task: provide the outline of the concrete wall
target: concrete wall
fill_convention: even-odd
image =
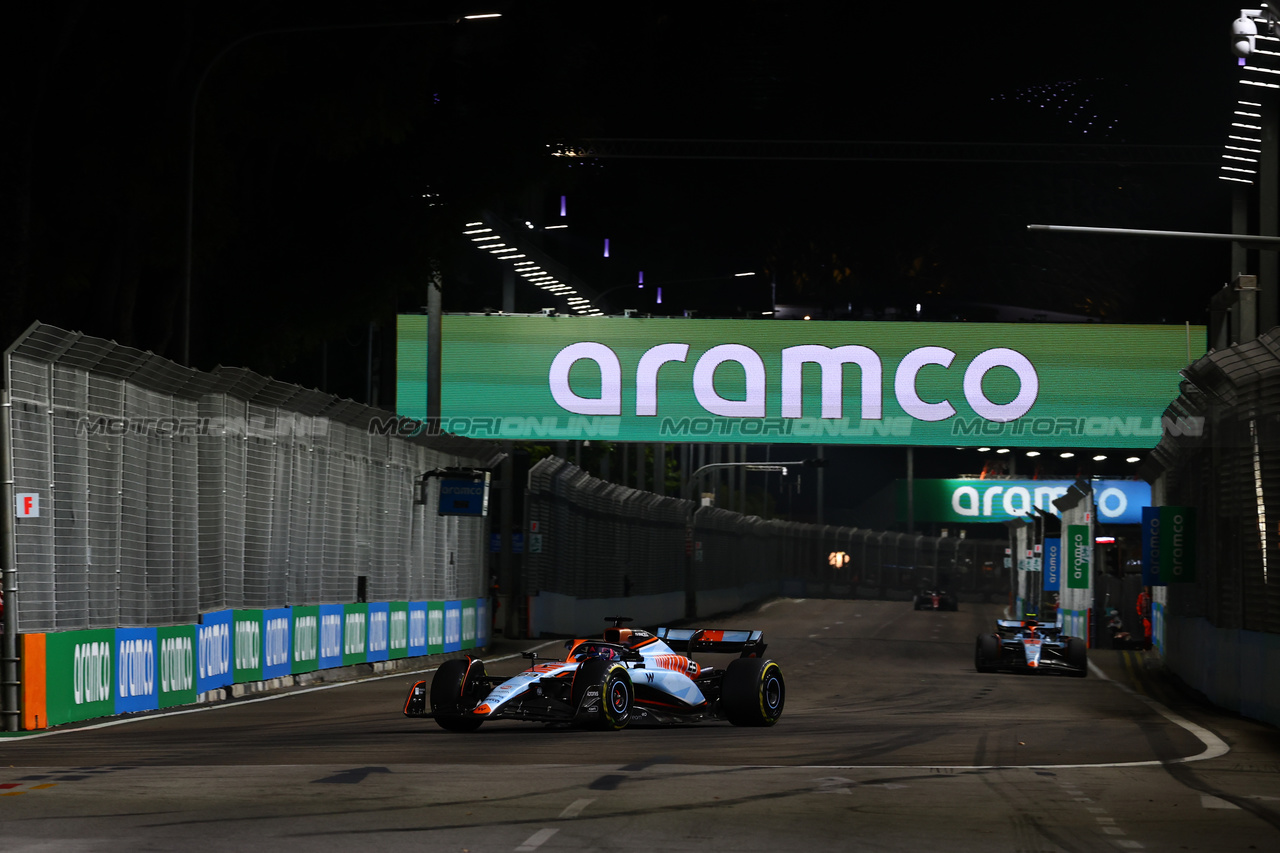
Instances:
[[[543,592],[529,599],[529,634],[535,638],[542,635],[574,637],[598,636],[607,625],[604,617],[618,615],[632,617],[632,626],[648,628],[668,626],[685,619],[685,592],[678,591],[654,595],[590,599],[580,599],[557,593]],[[749,604],[769,597],[777,593],[776,584],[769,582],[746,587],[720,590],[699,590],[697,594],[698,616],[707,618],[740,610]]]
[[[1169,668],[1188,685],[1204,694],[1213,703],[1251,718],[1280,726],[1280,665],[1280,635],[1258,632],[1216,628],[1204,618],[1180,618],[1166,617],[1164,621],[1165,660]]]

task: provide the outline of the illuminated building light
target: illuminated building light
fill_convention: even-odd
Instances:
[[[1236,151],[1240,151],[1248,153],[1255,153],[1259,154],[1263,152],[1259,149],[1246,148],[1241,146],[1226,145],[1226,150]]]
[[[1028,457],[1037,457],[1041,455],[1040,451],[1031,450],[1033,451],[1027,451],[1025,455]]]
[[[493,230],[489,228],[480,228],[475,230],[463,231],[464,235],[479,234],[485,233],[489,233]]]
[[[1092,461],[1104,461],[1107,459],[1107,455],[1099,454],[1092,457]]]
[[[740,277],[753,276],[757,274],[754,272],[740,272],[734,274],[734,277]]]
[[[1223,175],[1219,175],[1218,178],[1222,180],[1225,180],[1243,183],[1252,185],[1254,182],[1250,180],[1239,178]]]
[[[609,238],[604,238],[603,257],[607,258],[610,257],[610,242]]]
[[[1260,73],[1273,74],[1280,75],[1280,70],[1261,67],[1262,66],[1245,66],[1245,70]]]
[[[1267,83],[1259,81],[1243,80],[1238,81],[1243,85],[1247,85],[1275,89],[1280,89],[1280,84]]]
[[[1255,107],[1259,108],[1263,105],[1259,102],[1251,102],[1240,100],[1238,100],[1237,103],[1243,106]]]
[[[560,210],[559,215],[564,218],[567,214],[567,207],[566,196],[562,195],[560,198]]]
[[[638,272],[638,283],[643,287],[644,279],[644,273],[642,270]]]
[[[1262,114],[1237,110],[1233,112],[1233,115],[1242,116],[1242,117],[1251,118],[1261,119],[1261,115]]]
[[[471,222],[469,223],[465,223],[465,227],[470,228],[477,227],[483,225],[483,222]]]
[[[549,225],[544,227],[544,230],[565,229],[569,226],[565,224],[559,224],[557,225]]]
[[[1136,463],[1141,461],[1140,457],[1134,456],[1130,456],[1132,457],[1127,457],[1125,461],[1129,463]]]
[[[1259,130],[1263,129],[1259,126],[1257,126],[1233,122],[1231,126],[1240,128],[1244,129]]]
[[[1246,174],[1257,174],[1256,170],[1246,169],[1223,165],[1221,168],[1225,171],[1238,172]]]
[[[1068,459],[1072,458],[1076,455],[1071,452],[1063,452],[1059,454],[1060,458],[1064,459]]]
[[[494,18],[502,17],[502,13],[478,13],[476,14],[464,16],[464,20],[474,20]]]
[[[527,256],[522,253],[518,254],[508,255],[502,257],[502,259],[507,260],[511,260],[517,258],[522,258]]]
[[[658,286],[656,293],[656,304],[662,304],[663,300],[662,295],[662,286]]]
[[[1221,156],[1225,159],[1242,162],[1255,163],[1259,161],[1255,158],[1248,158],[1236,155],[1224,154]]]
[[[978,447],[977,450],[979,452],[991,452],[991,447],[987,447],[983,446],[985,447]]]
[[[1233,140],[1261,144],[1261,138],[1247,137],[1230,134],[1228,138]]]

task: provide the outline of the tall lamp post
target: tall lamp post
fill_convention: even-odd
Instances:
[[[223,47],[203,68],[194,87],[188,111],[187,141],[185,220],[182,290],[181,363],[190,367],[193,255],[195,151],[196,147],[196,123],[199,101],[205,82],[224,57],[242,44],[262,36],[347,30],[362,30],[449,25],[460,23],[465,20],[500,17],[496,12],[446,19],[354,24],[344,24],[274,28],[254,31],[241,36]]]

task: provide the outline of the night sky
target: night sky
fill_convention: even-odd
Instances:
[[[531,235],[604,297],[606,309],[638,308],[658,315],[757,316],[775,300],[833,317],[900,317],[920,303],[922,319],[984,319],[992,304],[1079,315],[1105,322],[1205,322],[1207,300],[1230,277],[1228,246],[1141,238],[1027,234],[1027,223],[1202,231],[1230,231],[1230,187],[1216,176],[1236,90],[1228,32],[1239,7],[1210,1],[1123,9],[1111,3],[669,2],[443,2],[299,0],[120,4],[26,1],[5,6],[3,169],[0,173],[0,332],[7,344],[37,319],[181,359],[188,153],[193,152],[191,364],[244,366],[280,379],[390,406],[395,313],[422,307],[433,263],[440,267],[449,312],[501,306],[499,268],[465,244],[461,226],[487,210],[512,222],[553,223],[565,197],[569,229]],[[547,156],[555,147],[595,141],[608,156],[576,159]],[[442,21],[491,10],[502,19],[402,26],[373,24]],[[1081,164],[1085,145],[1113,146],[1105,164]],[[516,310],[537,311],[541,294],[520,291]],[[375,382],[367,382],[372,334]]]

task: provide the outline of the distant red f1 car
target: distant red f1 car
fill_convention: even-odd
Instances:
[[[739,726],[772,726],[780,719],[785,701],[785,682],[780,665],[762,657],[766,647],[761,631],[708,629],[695,630],[660,628],[654,632],[624,627],[630,617],[610,617],[602,639],[567,640],[565,660],[540,659],[535,652],[523,655],[532,662],[527,670],[510,678],[487,676],[482,660],[469,657],[444,661],[428,686],[424,680],[413,684],[403,710],[406,716],[431,718],[448,731],[473,732],[487,720],[509,719],[568,724],[587,728],[617,730],[630,725],[682,724],[721,719]],[[740,654],[723,669],[701,665],[690,657],[696,652]]]

